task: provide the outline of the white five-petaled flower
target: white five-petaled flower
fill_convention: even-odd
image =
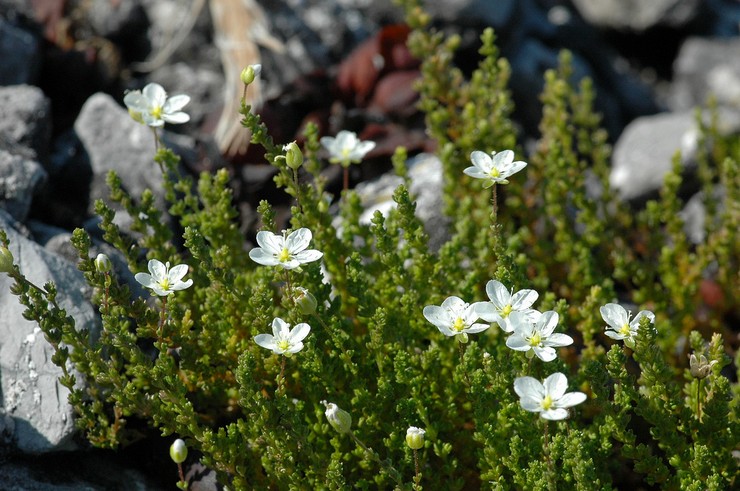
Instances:
[[[561,420],[568,417],[568,408],[586,401],[586,394],[579,392],[566,393],[568,384],[567,377],[559,371],[547,377],[541,384],[537,379],[528,376],[515,378],[514,385],[515,391],[520,398],[520,406],[527,411],[540,413],[540,417],[549,420]]]
[[[496,280],[490,280],[486,286],[486,292],[491,302],[486,302],[479,309],[481,318],[489,322],[496,322],[506,332],[513,332],[514,329],[510,322],[509,317],[512,312],[520,312],[531,314],[535,312],[531,307],[538,297],[538,293],[534,290],[528,289],[521,290],[515,293],[506,289],[504,285]]]
[[[168,98],[164,89],[160,84],[150,83],[141,91],[136,90],[128,92],[124,97],[124,101],[133,119],[151,127],[162,127],[165,123],[180,124],[190,121],[190,116],[181,110],[190,101],[190,97],[182,94],[172,96]]]
[[[148,267],[149,273],[140,272],[135,275],[136,281],[145,287],[151,289],[157,296],[166,296],[173,292],[185,289],[189,287],[193,284],[193,280],[181,281],[188,271],[188,266],[185,264],[181,264],[171,267],[169,262],[163,263],[155,259],[148,261]]]
[[[514,333],[506,341],[507,346],[518,351],[525,351],[530,359],[535,355],[543,361],[548,362],[556,359],[555,347],[567,346],[573,343],[574,339],[565,334],[553,332],[557,325],[559,317],[558,312],[550,311],[542,313],[535,311],[533,313],[511,312],[511,322],[514,327]]]
[[[301,323],[296,325],[290,330],[290,324],[277,317],[272,321],[272,328],[273,334],[259,334],[254,337],[255,342],[261,347],[272,350],[276,354],[290,356],[300,351],[303,347],[303,341],[310,331],[310,326],[306,323]]]
[[[339,163],[344,167],[348,167],[353,163],[359,163],[365,156],[369,152],[377,145],[372,141],[362,141],[358,139],[356,133],[344,130],[338,133],[336,137],[325,136],[320,139],[321,144],[330,152],[330,163]]]
[[[610,303],[600,307],[600,312],[604,321],[608,324],[605,333],[608,337],[617,340],[623,340],[627,346],[634,349],[636,337],[640,322],[643,317],[647,317],[653,324],[655,317],[651,311],[645,310],[640,311],[630,322],[630,314],[625,308],[618,304]]]
[[[288,234],[284,230],[282,236],[268,231],[261,231],[257,233],[256,240],[260,247],[252,249],[249,253],[250,258],[260,264],[268,266],[280,266],[286,269],[294,269],[303,264],[315,261],[322,257],[323,253],[317,250],[307,249],[312,237],[311,231],[306,228],[301,228]]]
[[[424,307],[423,312],[424,317],[438,328],[440,332],[446,336],[461,336],[457,339],[462,342],[467,342],[467,334],[472,333],[477,333],[488,329],[490,325],[476,322],[480,317],[478,310],[482,303],[481,301],[473,304],[468,304],[458,297],[454,296],[450,296],[439,306],[432,305]]]
[[[507,178],[526,167],[527,163],[523,161],[514,161],[514,152],[510,150],[505,150],[501,152],[492,152],[490,156],[484,152],[475,150],[471,154],[471,161],[474,165],[463,170],[465,174],[475,178],[487,180],[484,186],[486,189],[496,184],[508,184]]]

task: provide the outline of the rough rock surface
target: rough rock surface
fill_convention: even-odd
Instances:
[[[657,25],[681,26],[692,20],[697,13],[700,2],[699,0],[652,0],[648,1],[638,0],[573,0],[574,4],[584,18],[597,25],[620,29],[629,29],[637,31],[641,31]]]
[[[32,152],[30,156],[35,157],[42,163],[48,154],[51,132],[51,121],[49,101],[38,87],[27,85],[0,87],[0,148],[24,147]],[[4,67],[0,71],[5,71]]]
[[[22,314],[25,309],[10,292],[11,279],[3,273],[0,277],[0,311],[4,312],[0,319],[0,406],[4,415],[12,417],[12,425],[5,424],[5,430],[16,447],[23,452],[40,453],[68,448],[72,445],[72,437],[75,432],[73,410],[67,401],[68,390],[59,384],[58,379],[62,371],[50,361],[53,351],[36,324],[23,318]],[[99,320],[93,307],[86,299],[89,294],[89,287],[74,265],[46,251],[13,228],[13,220],[7,213],[0,211],[0,227],[8,233],[11,251],[22,271],[29,280],[40,286],[49,281],[55,281],[59,291],[58,302],[75,319],[77,327],[87,329],[92,333],[99,332]]]
[[[0,149],[0,208],[4,209],[16,220],[24,222],[28,216],[32,202],[40,187],[47,178],[47,174],[39,163],[17,155],[13,155],[4,150]]]

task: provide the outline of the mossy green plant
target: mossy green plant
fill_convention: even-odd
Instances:
[[[677,158],[659,199],[635,215],[608,188],[609,149],[593,108],[593,88],[588,81],[572,84],[568,54],[562,56],[560,69],[546,73],[540,140],[526,167],[495,195],[496,214],[483,183],[464,174],[472,152],[514,151],[523,160],[511,119],[507,62],[498,56],[491,29],[482,34],[481,64],[468,80],[451,63],[456,42],[430,30],[425,14],[411,0],[405,2],[411,27],[410,48],[422,60],[421,105],[443,162],[450,240],[432,251],[404,170],[405,152],[397,152],[393,164],[405,181],[394,193],[395,209],[361,223],[362,205],[353,189],[330,197],[321,174],[317,128],[307,127],[304,147],[276,145],[249,106],[241,106],[242,122],[278,172],[274,182],[293,198],[289,230],[310,229],[312,246],[324,256],[291,269],[255,263],[248,254],[252,247],[238,229],[227,172],[201,175],[196,182],[178,172],[178,159],[169,148],[158,147],[154,160],[162,172],[167,210],[159,209],[152,193],[128,196],[115,173],[108,176],[112,199],[133,219],[130,231],[118,227],[111,204],[96,202],[105,240],[119,250],[133,273],[145,272],[150,260],[187,265],[191,286],[162,297],[140,298],[118,276],[93,258],[90,237],[80,229],[72,235],[80,269],[93,289],[104,329],[98,339],[76,330],[72,319],[57,305],[55,285],[32,285],[1,249],[4,269],[14,280],[13,290],[56,351],[54,358],[78,414],[77,425],[95,446],[118,447],[140,436],[127,423],[137,419],[168,438],[179,437],[232,489],[616,489],[643,484],[668,489],[729,489],[737,485],[738,404],[740,392],[728,353],[726,314],[737,310],[738,274],[738,145],[719,134],[715,119],[701,125],[699,160],[708,213],[704,242],[694,247],[684,237],[676,192],[681,180]],[[559,330],[575,339],[548,362],[511,350],[497,321],[462,343],[444,335],[423,316],[423,309],[456,295],[467,302],[486,302],[486,284],[495,279],[511,290],[535,289],[540,295],[533,308],[557,312]],[[513,384],[524,375],[541,381],[557,371],[567,376],[568,392],[584,392],[587,401],[569,409],[569,418],[549,422],[523,409]],[[641,319],[633,348],[605,336],[600,307],[617,300],[651,310],[656,317]],[[308,324],[311,332],[283,350],[266,350],[253,339],[268,332],[277,318],[291,326]],[[698,284],[710,272],[725,301],[709,310],[702,302]],[[282,236],[269,202],[260,203],[261,229]],[[689,355],[704,356],[710,368],[700,380],[691,371]],[[409,427],[424,429],[424,440],[406,444]],[[598,196],[586,192],[587,173],[602,185]],[[725,192],[719,199],[710,190],[718,182]],[[337,217],[328,212],[330,201],[340,204]],[[69,361],[86,382],[77,385]]]

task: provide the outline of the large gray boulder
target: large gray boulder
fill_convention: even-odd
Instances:
[[[85,102],[75,123],[74,128],[90,158],[90,164],[97,179],[104,179],[109,170],[114,170],[120,177],[125,188],[135,196],[139,195],[146,189],[151,189],[155,195],[162,195],[162,175],[157,165],[153,160],[155,153],[155,142],[152,129],[136,122],[129,116],[128,112],[109,95],[102,93],[96,93]]]
[[[673,110],[680,111],[706,105],[710,93],[716,98],[719,105],[740,111],[740,38],[721,39],[690,38],[682,46],[674,64],[674,76],[669,101]]]
[[[26,85],[16,85],[14,86],[0,87],[0,146],[14,154],[23,154],[44,163],[48,155],[51,133],[51,122],[50,103],[39,88]]]
[[[68,390],[57,381],[62,370],[50,361],[54,351],[36,324],[22,316],[25,309],[9,291],[13,281],[5,274],[0,275],[0,342],[0,433],[21,451],[28,453],[44,453],[73,447],[72,438],[75,432],[73,408],[67,402]],[[82,275],[73,264],[47,251],[13,228],[13,219],[0,209],[0,227],[6,231],[10,240],[10,249],[21,270],[30,281],[39,286],[52,280],[58,287],[57,301],[74,319],[78,329],[86,329],[96,337],[100,330],[100,322],[95,309],[89,301],[90,289]],[[83,383],[82,377],[77,376],[78,383]]]
[[[700,6],[700,0],[573,0],[573,4],[579,12],[588,22],[601,27],[629,30],[640,32],[655,26],[681,27],[693,20],[697,14]]]
[[[4,209],[17,221],[24,222],[28,215],[34,197],[47,177],[47,173],[39,163],[25,158],[19,155],[14,155],[0,148],[0,208]]]

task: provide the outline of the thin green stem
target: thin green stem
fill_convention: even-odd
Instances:
[[[701,398],[702,394],[701,390],[702,384],[702,380],[700,377],[697,382],[698,382],[697,387],[697,392],[696,396],[697,400],[697,414],[698,420],[701,424],[702,420],[702,413]]]
[[[420,484],[421,478],[419,461],[418,454],[418,449],[413,449],[414,462],[415,466],[415,470],[414,485],[413,487],[415,491],[421,491],[422,488]]]
[[[163,339],[164,326],[166,318],[167,296],[162,296],[162,307],[160,313],[160,321],[158,326],[157,335],[158,342],[162,343]]]
[[[392,465],[385,461],[381,460],[379,456],[375,451],[368,447],[355,435],[353,431],[349,431],[349,434],[354,441],[359,446],[376,462],[387,472],[389,476],[393,479],[400,485],[402,485],[402,479],[400,474]]]

